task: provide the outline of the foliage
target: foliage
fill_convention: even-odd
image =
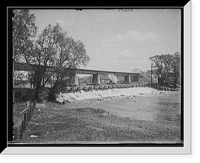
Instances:
[[[18,101],[22,102],[26,102],[33,99],[34,94],[34,90],[30,88],[15,88],[14,91],[14,95],[13,99],[14,97],[14,102],[18,102]]]
[[[80,41],[74,41],[74,39],[70,37],[67,37],[66,32],[65,33],[59,25],[60,24],[56,24],[55,26],[50,25],[44,29],[42,33],[39,37],[37,41],[37,47],[38,53],[35,55],[38,55],[35,64],[46,66],[53,66],[54,68],[53,72],[51,73],[47,73],[44,77],[45,83],[51,78],[49,77],[53,77],[55,81],[59,81],[65,78],[67,73],[67,71],[66,70],[70,68],[76,68],[80,66],[81,65],[86,65],[89,60],[89,58],[86,54],[86,49],[85,51],[84,44]]]
[[[13,24],[13,45],[14,61],[19,62],[24,62],[30,64],[37,65],[33,71],[28,72],[27,78],[34,85],[35,91],[34,93],[36,100],[38,99],[39,89],[47,84],[51,83],[53,85],[50,93],[52,97],[55,97],[55,93],[63,87],[68,75],[68,70],[71,68],[77,68],[82,65],[86,65],[90,59],[86,54],[85,45],[80,41],[76,41],[72,38],[67,36],[67,32],[63,31],[63,30],[58,23],[54,27],[50,24],[43,30],[41,34],[37,35],[37,28],[35,25],[35,18],[36,18],[33,14],[29,14],[29,10],[27,10],[14,11]],[[46,71],[50,67],[54,67],[51,72]]]
[[[54,69],[52,73],[50,73],[46,76],[44,76],[43,81],[45,81],[44,84],[48,82],[50,80],[48,79],[53,79],[53,86],[51,90],[50,97],[51,95],[50,99],[54,99],[55,97],[55,93],[66,85],[66,82],[62,82],[64,81],[68,78],[69,72],[68,70],[71,68],[77,68],[81,65],[85,65],[89,62],[89,58],[86,54],[86,52],[84,44],[80,41],[74,41],[74,39],[66,36],[66,32],[63,32],[62,28],[57,24],[54,26],[49,25],[47,28],[48,39],[43,39],[43,37],[39,38],[38,42],[41,42],[41,40],[45,40],[47,41],[43,42],[44,46],[48,46],[48,50],[50,47],[50,51],[51,55],[49,58],[51,59],[49,63],[53,66],[54,66]]]
[[[12,20],[12,25],[13,51],[13,55],[14,61],[22,61],[22,60],[27,62],[26,54],[27,55],[30,53],[32,53],[33,43],[32,37],[33,38],[35,37],[37,32],[37,28],[35,25],[35,17],[33,14],[29,14],[29,10],[25,10],[25,9],[23,10],[15,10],[14,12],[14,16]]]
[[[161,84],[166,84],[170,85],[171,84],[175,86],[180,83],[179,77],[180,79],[180,54],[181,53],[177,52],[176,53],[172,55],[168,54],[156,55],[152,57],[150,57],[150,59],[154,64],[154,66],[156,69],[155,73],[158,78],[158,82]]]

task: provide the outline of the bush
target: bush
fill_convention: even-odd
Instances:
[[[13,90],[14,94],[13,96],[14,98],[14,102],[26,102],[30,100],[33,100],[34,96],[34,92],[35,90],[31,88],[14,88],[14,92]],[[49,88],[41,87],[39,90],[39,102],[41,102],[45,100],[47,100],[48,95],[49,91]]]
[[[14,102],[26,102],[33,99],[34,95],[34,89],[30,88],[14,88],[13,93],[14,93],[13,98],[14,96]]]
[[[50,88],[42,87],[39,89],[39,101],[41,101],[48,100],[49,92],[50,92]]]

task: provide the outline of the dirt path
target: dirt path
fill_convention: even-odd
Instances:
[[[114,143],[123,142],[173,142],[180,142],[180,114],[181,116],[180,107],[180,94],[177,92],[161,92],[155,95],[153,91],[151,95],[144,95],[133,97],[123,97],[115,99],[106,99],[102,100],[96,99],[86,101],[82,101],[74,103],[68,103],[63,105],[52,103],[38,104],[36,111],[28,125],[27,129],[22,140],[23,143],[54,143],[82,143],[86,142],[93,143],[110,142]]]

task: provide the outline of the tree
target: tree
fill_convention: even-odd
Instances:
[[[70,67],[71,68],[77,68],[81,66],[81,65],[85,65],[89,62],[89,58],[86,54],[85,45],[80,41],[76,41],[72,38],[70,37],[66,37],[66,34],[62,33],[62,28],[61,28],[58,23],[55,27],[55,37],[54,35],[55,41],[55,46],[54,44],[55,53],[53,61],[53,65],[55,68],[52,75],[54,79],[54,82],[49,95],[49,99],[51,100],[55,100],[55,94],[62,89],[67,84],[65,80],[66,80],[69,74]]]
[[[37,28],[35,24],[35,18],[34,14],[30,14],[29,11],[29,10],[24,9],[22,10],[14,10],[13,14],[14,14],[13,18],[12,19],[12,33],[13,53],[13,58],[14,62],[18,62],[31,64],[30,63],[30,57],[33,53],[34,49],[34,41],[33,41],[36,36],[37,32]],[[23,72],[18,72],[14,71],[13,74],[13,78],[14,80],[19,80],[19,78],[22,83],[24,79],[29,79],[30,81],[33,75],[34,71],[28,72],[28,75],[27,75]],[[15,81],[13,82],[16,83]]]
[[[163,66],[164,68],[163,59],[161,58],[164,58],[160,55],[156,55],[152,57],[150,57],[150,60],[154,63],[154,67],[156,67],[156,72],[155,70],[156,75],[158,78],[158,82],[162,84],[164,80],[165,76],[164,70]]]
[[[172,55],[168,54],[156,55],[152,57],[150,57],[150,60],[154,63],[154,67],[156,67],[156,75],[158,78],[158,83],[163,84],[173,84],[175,87],[176,85],[177,84],[180,72],[180,57],[179,52],[176,52],[176,53]]]
[[[66,78],[69,68],[77,68],[81,65],[85,65],[89,62],[89,57],[87,56],[84,44],[80,41],[75,41],[72,37],[67,37],[67,32],[63,31],[59,24],[54,25],[56,26],[48,25],[42,32],[42,33],[36,36],[37,32],[37,28],[35,25],[35,17],[33,14],[29,14],[29,10],[14,10],[13,25],[13,57],[15,62],[21,62],[26,63],[29,65],[35,65],[33,71],[29,72],[27,78],[33,83],[35,92],[33,97],[38,101],[38,97],[40,88],[50,81],[53,82],[53,86],[51,90],[50,97],[55,98],[55,94],[58,89]],[[47,72],[47,67],[54,67],[52,72]]]
[[[53,78],[53,85],[50,91],[49,95],[49,99],[51,100],[55,100],[55,95],[59,89],[62,84],[63,86],[63,81],[65,81],[68,74],[70,68],[77,68],[81,65],[85,65],[89,62],[89,58],[86,54],[86,49],[85,51],[84,44],[80,41],[74,41],[74,39],[70,37],[67,37],[67,33],[63,31],[59,24],[57,24],[54,26],[50,25],[45,28],[39,37],[36,42],[36,53],[34,53],[34,64],[40,65],[38,67],[38,88],[43,80],[43,86],[51,79]],[[47,72],[47,67],[54,67],[52,72]],[[36,91],[36,94],[38,94],[38,91]]]
[[[35,24],[35,18],[34,14],[29,14],[29,10],[24,10],[26,9],[18,11],[19,10],[15,10],[14,12],[14,16],[12,20],[12,32],[13,50],[13,57],[14,61],[19,62],[28,62],[27,57],[26,57],[32,50],[33,46],[33,42],[32,38],[33,38],[36,36],[37,32],[37,28]]]
[[[173,82],[175,87],[178,85],[176,84],[180,84],[180,80],[181,68],[181,56],[179,52],[175,52],[177,53],[174,53],[174,58],[172,62],[172,71],[174,75],[173,78]]]
[[[163,55],[162,53],[161,58],[163,65],[164,82],[167,84],[170,84],[170,77],[172,65],[171,65],[174,58],[173,55],[167,54]]]
[[[32,53],[29,54],[29,63],[35,65],[37,65],[34,71],[33,75],[33,79],[35,87],[35,99],[38,100],[39,100],[39,96],[38,98],[40,88],[45,85],[45,80],[46,78],[50,78],[52,75],[52,74],[47,72],[47,67],[50,66],[54,66],[54,60],[57,52],[56,51],[55,47],[58,39],[58,35],[60,35],[60,37],[64,37],[65,33],[66,32],[59,32],[61,33],[56,32],[56,28],[59,26],[53,26],[49,24],[42,32],[38,37],[34,45],[34,48],[32,49]]]

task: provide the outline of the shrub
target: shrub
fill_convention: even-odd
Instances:
[[[33,99],[34,95],[34,89],[30,88],[14,88],[13,93],[14,93],[13,98],[14,98],[14,102],[25,102]]]
[[[26,102],[30,100],[33,100],[34,96],[34,92],[35,90],[31,88],[14,88],[14,92],[13,90],[14,94],[13,96],[14,98],[14,102]],[[47,100],[48,95],[49,91],[49,88],[41,87],[39,90],[39,101],[37,102],[43,102],[41,101]]]

